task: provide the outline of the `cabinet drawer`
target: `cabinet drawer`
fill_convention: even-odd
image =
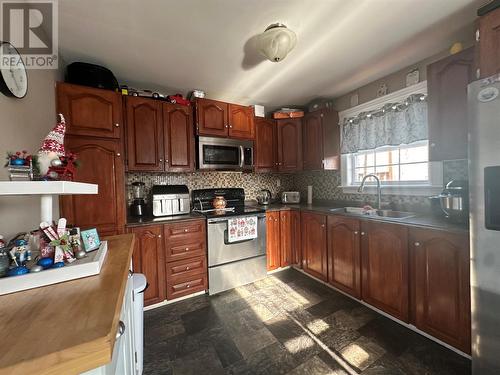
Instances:
[[[166,224],[164,228],[166,244],[175,243],[181,242],[186,243],[192,241],[203,240],[204,242],[206,235],[206,227],[205,220],[196,220],[194,221],[189,221],[171,224]]]
[[[186,241],[179,242],[173,243],[166,243],[165,251],[166,253],[166,262],[190,258],[197,256],[206,256],[206,243],[205,238],[187,238]]]
[[[167,280],[167,299],[169,300],[177,298],[198,292],[203,291],[207,289],[207,276],[206,272],[204,273],[192,276],[180,277],[175,277],[171,279]]]
[[[207,265],[206,256],[202,256],[196,257],[173,262],[167,263],[166,268],[167,280],[174,278],[191,276],[207,272]]]

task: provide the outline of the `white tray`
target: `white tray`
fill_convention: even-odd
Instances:
[[[7,277],[0,278],[0,295],[8,294],[39,287],[67,281],[90,276],[99,274],[105,259],[107,251],[107,241],[102,241],[98,250],[88,253],[87,257],[77,260],[70,264],[65,265],[64,267],[46,270],[36,273],[29,273],[24,275]]]

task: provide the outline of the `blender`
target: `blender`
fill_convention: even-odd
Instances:
[[[132,182],[132,192],[133,198],[132,203],[130,207],[131,213],[132,216],[139,217],[144,216],[146,213],[145,188],[145,182]]]

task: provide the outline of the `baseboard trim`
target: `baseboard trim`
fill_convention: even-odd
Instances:
[[[206,294],[208,292],[206,291],[201,291],[189,295],[174,299],[175,300],[165,300],[161,302],[151,305],[147,306],[143,308],[143,311],[146,311],[164,306],[178,302],[195,297]]]
[[[398,319],[383,311],[369,304],[350,295],[326,282],[315,277],[309,274],[302,269],[295,266],[290,266],[295,270],[307,276],[344,295],[360,303],[378,313],[423,336],[441,345],[470,360],[472,359],[471,355],[467,354],[452,346],[438,339],[419,329],[415,326],[407,323]]]

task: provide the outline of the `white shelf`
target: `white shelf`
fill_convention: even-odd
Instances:
[[[64,181],[0,181],[0,196],[31,195],[58,195],[81,194],[98,194],[98,185],[78,182]]]

